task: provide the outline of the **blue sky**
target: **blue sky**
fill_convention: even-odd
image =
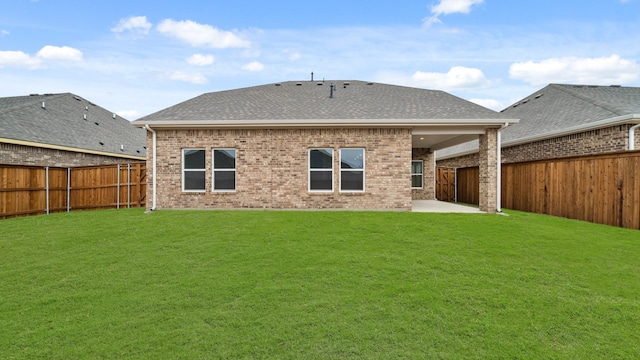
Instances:
[[[536,1],[492,0],[322,1],[181,0],[92,1],[52,0],[0,0],[0,96],[72,92],[132,120],[207,92],[292,80],[308,80],[312,71],[317,79],[363,80],[442,90],[498,111],[550,83],[640,86],[640,0],[540,0]]]

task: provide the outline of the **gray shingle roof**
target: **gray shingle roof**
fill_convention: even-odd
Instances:
[[[5,138],[23,141],[109,153],[121,156],[146,156],[145,146],[146,142],[145,130],[134,127],[129,121],[119,116],[113,117],[113,113],[91,102],[71,93],[36,95],[0,98],[0,138]]]
[[[157,121],[261,120],[367,119],[499,119],[504,117],[498,113],[444,92],[360,81],[333,80],[335,81],[292,81],[217,92],[207,93],[137,120],[133,124],[150,123]],[[331,98],[331,84],[336,86]]]
[[[503,130],[502,135],[503,143],[524,141],[528,138],[535,137],[543,137],[547,134],[553,137],[555,133],[574,128],[627,115],[640,114],[640,88],[636,87],[580,85],[551,84],[522,99],[500,112],[510,118],[519,118],[520,122]],[[474,141],[437,152],[439,157],[450,157],[456,154],[478,149],[478,142]]]
[[[517,140],[536,134],[544,134],[620,116],[640,113],[640,88],[630,87],[621,87],[551,84],[519,101],[501,112],[511,117],[522,119],[519,123],[503,131],[503,141]]]

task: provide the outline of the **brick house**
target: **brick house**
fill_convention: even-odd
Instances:
[[[501,151],[502,163],[512,163],[563,157],[600,154],[640,149],[640,136],[635,136],[640,120],[640,88],[632,87],[550,84],[501,111],[505,116],[521,119],[519,123],[504,129],[501,133]],[[437,166],[452,168],[479,166],[478,141],[472,141],[436,152]]]
[[[481,211],[496,212],[498,130],[507,123],[518,122],[498,113],[443,92],[359,81],[291,81],[205,94],[137,120],[133,124],[147,129],[148,159],[148,205],[150,209],[175,208],[367,209],[410,210],[415,199],[435,199],[435,170],[434,151],[477,138],[482,145],[483,179],[481,186]]]
[[[135,127],[127,120],[89,101],[71,93],[35,95],[0,98],[0,164],[70,167],[73,166],[102,165],[146,160],[146,138],[145,131]]]

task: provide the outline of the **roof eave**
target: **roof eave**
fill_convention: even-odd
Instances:
[[[500,127],[506,123],[513,124],[519,121],[516,119],[499,119],[494,119],[294,119],[250,120],[162,120],[150,121],[138,120],[131,123],[137,127],[144,127],[147,125],[154,128],[272,128],[331,127],[405,127],[428,126],[448,126],[457,125],[466,126],[470,125],[492,127]]]

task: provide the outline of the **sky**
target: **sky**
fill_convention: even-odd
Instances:
[[[574,84],[640,86],[640,0],[409,0],[403,1],[265,0],[111,0],[0,0],[0,97],[72,92],[132,121],[204,93],[286,81],[310,80],[313,71],[315,80],[362,80],[444,91],[498,111],[551,83]]]

